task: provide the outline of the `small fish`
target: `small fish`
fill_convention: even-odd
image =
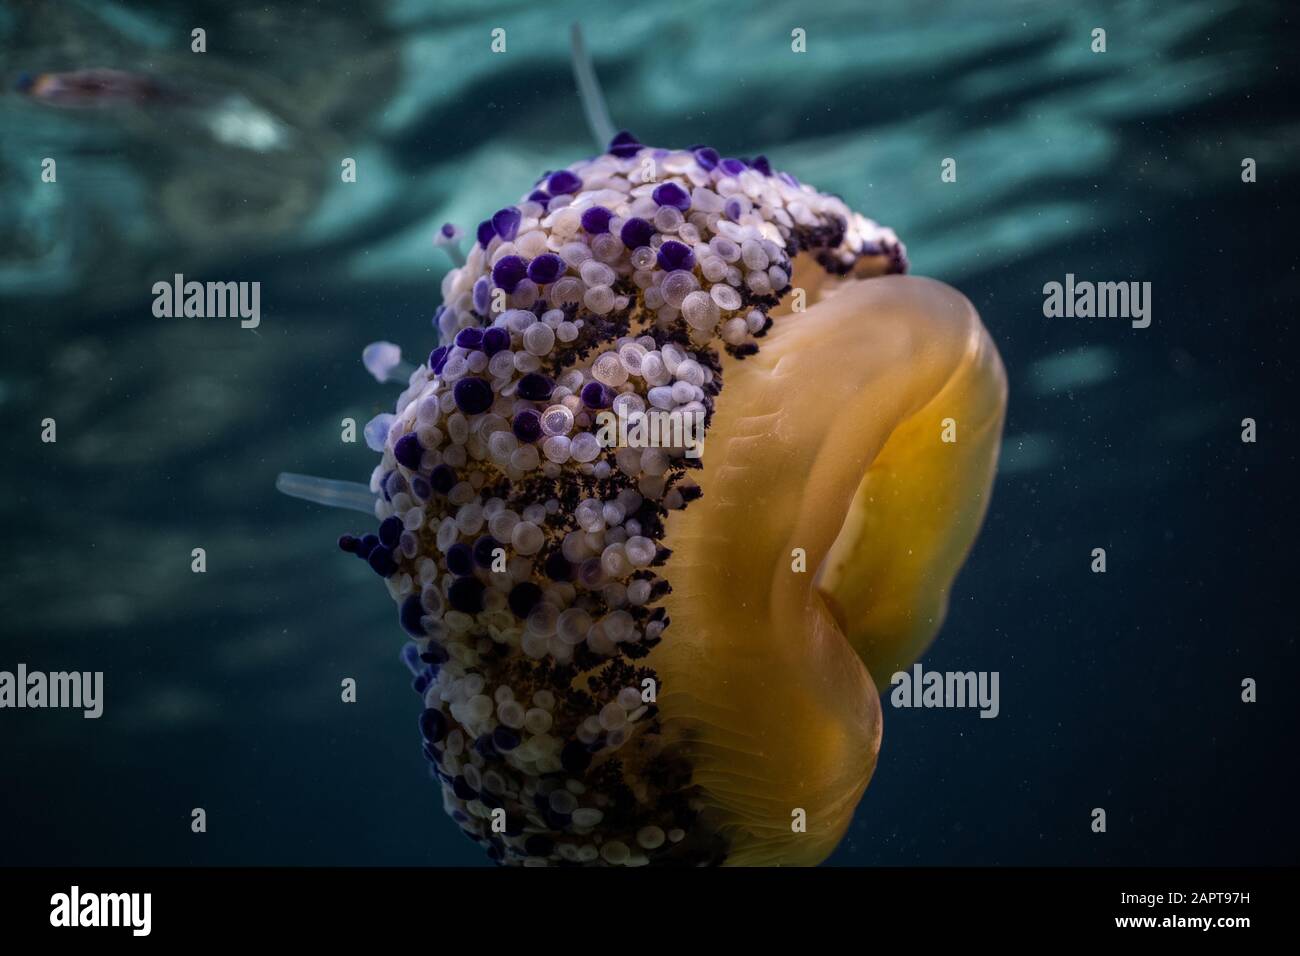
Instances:
[[[172,102],[179,99],[177,94],[147,74],[104,68],[94,68],[64,72],[21,73],[14,87],[20,93],[36,102],[53,107],[77,109],[139,106],[160,102]]]

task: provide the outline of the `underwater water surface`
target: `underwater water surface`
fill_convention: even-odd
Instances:
[[[444,221],[468,227],[521,194],[538,175],[593,152],[569,67],[568,23],[581,21],[616,124],[657,145],[709,143],[734,156],[759,154],[898,232],[916,273],[949,282],[975,303],[1007,366],[1011,392],[1000,467],[986,523],[954,588],[949,619],[923,660],[927,669],[999,671],[1000,715],[886,708],[880,764],[832,864],[1239,864],[1296,862],[1295,422],[1297,277],[1293,178],[1298,170],[1294,13],[1282,2],[981,3],[655,4],[349,2],[229,4],[9,0],[0,5],[0,420],[6,437],[0,500],[0,665],[105,671],[105,716],[9,711],[0,722],[0,862],[23,864],[486,864],[446,818],[422,756],[394,608],[373,575],[334,546],[350,518],[275,493],[281,470],[366,481],[374,453],[339,441],[340,421],[389,411],[397,389],[375,383],[358,361],[365,343],[387,337],[417,356],[435,344],[430,322],[449,263],[430,241]],[[184,95],[177,101],[101,110],[52,109],[16,92],[16,75],[90,67],[145,71]],[[262,323],[154,317],[150,288],[173,276],[261,282]],[[1152,283],[1152,322],[1043,317],[1043,285],[1066,277]],[[209,834],[190,834],[190,808],[207,809]],[[58,157],[58,186],[38,181],[45,156]],[[1091,833],[1088,812],[1106,806],[1109,832]],[[1259,680],[1259,703],[1240,703],[1242,678]],[[357,183],[340,183],[340,157],[357,159]],[[207,29],[208,53],[189,52],[192,27]],[[357,703],[338,703],[343,677],[358,681]],[[43,418],[58,420],[57,444],[38,441]],[[1260,423],[1257,444],[1239,441],[1244,417]],[[1107,574],[1088,570],[1094,547],[1108,550]],[[208,552],[207,574],[190,573],[192,548]],[[1090,30],[1107,29],[1107,53],[1090,52]],[[493,28],[508,30],[507,53],[489,51]],[[790,53],[794,27],[807,30],[808,53]],[[1242,183],[1242,158],[1258,161],[1258,182]],[[958,159],[956,183],[938,175],[946,157]]]

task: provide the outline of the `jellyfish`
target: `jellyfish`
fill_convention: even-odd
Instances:
[[[407,641],[404,652],[420,702],[417,731],[449,817],[496,862],[508,865],[814,865],[841,841],[876,766],[883,731],[879,687],[921,655],[943,622],[950,587],[986,511],[1003,424],[1007,382],[997,351],[969,300],[938,281],[909,276],[905,247],[892,231],[758,157],[729,157],[704,144],[678,148],[648,146],[626,131],[612,134],[600,154],[542,175],[524,197],[481,221],[467,254],[456,248],[435,318],[441,344],[416,366],[386,341],[367,348],[364,364],[378,380],[405,384],[393,410],[366,425],[366,441],[381,458],[366,484],[282,474],[278,486],[288,494],[365,513],[378,524],[341,537],[338,545],[383,578]],[[664,430],[658,442],[615,439],[598,427],[612,415],[665,413],[702,426],[704,439],[691,456],[682,431]],[[575,43],[577,80],[592,127],[603,138],[610,126],[588,61]],[[435,244],[453,246],[459,234],[448,227]]]

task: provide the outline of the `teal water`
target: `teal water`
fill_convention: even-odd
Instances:
[[[380,337],[425,354],[446,262],[430,238],[446,220],[468,227],[524,192],[538,175],[593,151],[568,65],[568,23],[582,22],[616,123],[655,145],[713,144],[725,154],[759,154],[899,232],[916,272],[955,284],[978,306],[1008,365],[1012,398],[994,503],[926,667],[1001,671],[1002,716],[888,710],[876,777],[834,862],[848,864],[1118,864],[1295,862],[1295,774],[1290,761],[1296,651],[1289,597],[1294,540],[1296,281],[1292,182],[1298,168],[1294,13],[1270,2],[661,4],[393,3],[7,2],[0,13],[0,418],[7,441],[0,476],[0,666],[105,671],[108,700],[98,722],[67,713],[0,712],[0,863],[485,863],[445,818],[423,763],[392,604],[372,574],[333,547],[352,519],[275,495],[280,470],[365,481],[373,454],[338,440],[342,418],[363,423],[396,396],[360,368],[361,347]],[[90,67],[148,72],[177,94],[177,101],[97,110],[51,109],[13,91],[16,75]],[[1042,317],[1042,285],[1066,276],[1153,282],[1153,324]],[[154,318],[151,286],[173,276],[262,282],[262,325],[245,331],[235,320]],[[1099,840],[1086,827],[1091,807],[1110,807],[1112,831]],[[1086,571],[1089,551],[1100,544],[1111,554],[1104,581]],[[1260,703],[1239,703],[1243,676],[1261,679]],[[190,834],[190,809],[208,810],[210,833]],[[1239,442],[1244,416],[1260,422],[1259,444]],[[341,678],[358,680],[358,703],[339,703]],[[189,52],[192,28],[207,30],[208,53]],[[190,573],[193,547],[207,549],[208,573]],[[57,444],[39,442],[43,418],[57,419]],[[357,183],[340,182],[341,158],[356,158]],[[1107,53],[1089,51],[1092,28],[1107,29]],[[791,29],[807,30],[807,54],[790,52]],[[1258,160],[1258,183],[1241,182],[1242,158]],[[57,160],[57,183],[39,181],[43,158]],[[957,159],[957,182],[940,182],[940,162]],[[490,52],[495,27],[506,29],[506,53]]]

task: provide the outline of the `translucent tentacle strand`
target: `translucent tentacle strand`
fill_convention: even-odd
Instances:
[[[276,480],[276,489],[289,496],[331,507],[357,511],[373,516],[376,497],[367,486],[356,482],[329,479],[293,473],[280,473]]]
[[[590,57],[587,51],[580,26],[575,22],[571,28],[571,57],[574,74],[586,120],[597,149],[603,151],[613,137],[615,130]]]

